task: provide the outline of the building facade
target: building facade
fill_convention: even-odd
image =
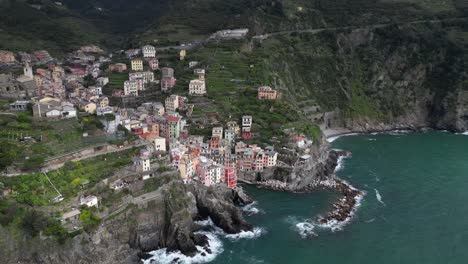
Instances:
[[[144,69],[143,60],[141,59],[135,59],[131,60],[131,67],[133,71],[143,71]]]
[[[204,80],[197,79],[195,80],[191,80],[189,84],[189,94],[192,95],[204,95],[207,93],[206,89],[206,85]]]

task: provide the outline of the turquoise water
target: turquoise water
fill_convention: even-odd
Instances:
[[[255,226],[264,228],[267,232],[256,239],[245,239],[234,241],[223,238],[223,252],[211,263],[273,263],[351,263],[368,264],[422,263],[426,264],[455,263],[468,263],[468,163],[468,136],[456,135],[440,132],[421,134],[379,135],[367,135],[343,137],[333,142],[333,147],[352,151],[352,158],[345,160],[343,169],[338,172],[339,176],[358,188],[367,192],[355,217],[342,231],[332,232],[315,228],[318,237],[311,239],[302,239],[294,224],[328,211],[336,196],[332,193],[322,192],[299,195],[248,188],[249,193],[259,203],[255,206],[264,212],[247,218]],[[378,201],[375,189],[380,193],[382,203]]]

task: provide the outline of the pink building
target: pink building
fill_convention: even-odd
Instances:
[[[154,71],[155,70],[159,69],[159,62],[157,58],[150,58],[152,59],[148,59],[147,61],[150,68],[150,69]]]
[[[123,72],[125,72],[127,69],[127,65],[123,63],[118,63],[114,64],[110,64],[108,70],[109,68],[109,71]]]
[[[13,52],[0,50],[0,63],[11,63],[15,62],[15,57]]]
[[[163,77],[161,80],[161,89],[162,91],[166,91],[173,88],[175,86],[176,80],[174,77]]]
[[[268,86],[263,86],[258,88],[258,99],[263,100],[276,100],[277,98],[277,91]]]
[[[229,167],[225,167],[224,174],[225,179],[225,183],[227,184],[229,188],[235,188],[237,185],[237,171],[234,169]]]

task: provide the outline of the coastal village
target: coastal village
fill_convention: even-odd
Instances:
[[[131,157],[132,163],[125,167],[126,172],[117,177],[112,176],[103,180],[111,190],[119,192],[139,182],[144,182],[175,171],[185,183],[199,182],[207,186],[224,184],[233,189],[237,188],[239,174],[256,174],[278,166],[280,154],[272,145],[257,144],[256,139],[260,131],[254,128],[256,120],[250,115],[231,116],[223,121],[215,114],[195,118],[193,113],[203,106],[211,91],[206,81],[210,79],[209,70],[201,62],[187,60],[188,50],[182,48],[175,53],[159,56],[157,47],[149,45],[108,54],[97,45],[86,45],[60,59],[54,58],[45,50],[30,53],[20,52],[0,51],[0,65],[4,68],[17,69],[16,73],[0,73],[0,97],[9,99],[9,114],[31,112],[33,119],[48,123],[53,123],[74,119],[92,119],[99,123],[100,133],[104,136],[118,137],[123,134],[131,135],[116,145],[91,149],[98,154],[83,154],[83,158],[138,147],[138,151]],[[59,214],[61,220],[72,231],[79,229],[77,221],[82,213],[78,208],[99,207],[101,196],[91,192],[81,192],[79,197],[64,197],[48,177],[50,183],[57,192],[57,196],[49,202],[55,204],[67,198],[74,201]],[[192,73],[193,78],[183,82],[183,89],[174,89],[178,81],[176,69],[165,65],[164,60],[169,57]],[[256,101],[280,101],[281,93],[269,86],[256,87]],[[293,145],[305,149],[313,144],[313,140],[292,131]],[[246,30],[229,30],[216,33],[211,38],[240,38],[246,35]],[[45,178],[50,170],[64,165],[66,161],[76,157],[78,152],[60,158],[61,164],[57,165],[50,162],[41,165]],[[21,135],[18,140],[34,141],[39,139],[26,135]],[[15,190],[6,188],[2,195],[14,194]],[[311,155],[302,155],[299,160],[309,159]],[[87,132],[83,132],[82,138],[92,137]],[[13,170],[9,176],[20,175]],[[120,78],[117,86],[114,78]],[[204,131],[203,135],[195,132]]]

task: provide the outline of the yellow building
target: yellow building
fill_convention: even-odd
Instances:
[[[82,110],[86,112],[86,113],[93,114],[96,112],[97,105],[95,103],[91,102],[80,102],[79,105],[80,110]]]
[[[133,71],[143,71],[144,67],[143,66],[143,60],[141,59],[134,59],[132,60],[131,61],[131,67]]]
[[[181,50],[179,54],[180,58],[181,61],[185,59],[186,55],[186,50],[182,49],[184,50]]]

